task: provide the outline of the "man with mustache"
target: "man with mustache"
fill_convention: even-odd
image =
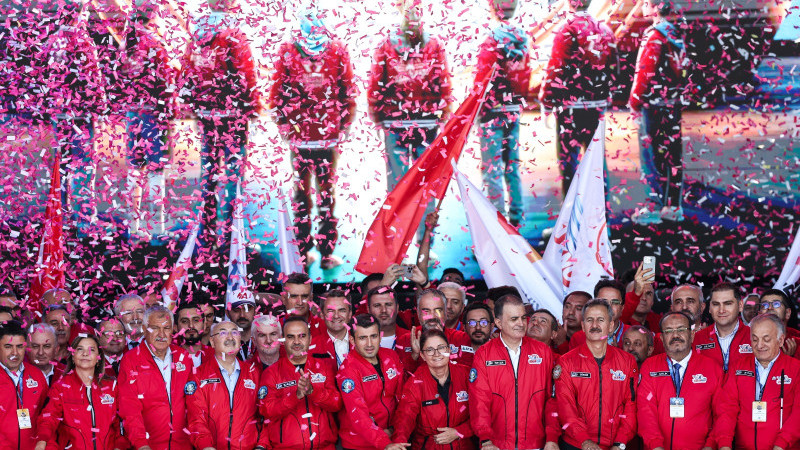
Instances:
[[[634,325],[627,329],[623,337],[621,348],[625,351],[633,355],[640,369],[645,360],[653,354],[654,348],[654,336],[652,332],[643,326],[639,325]]]
[[[256,349],[251,359],[262,371],[276,362],[280,355],[280,342],[283,337],[281,325],[279,321],[275,316],[269,315],[262,315],[255,318],[253,324],[254,332],[253,339]]]
[[[549,346],[526,336],[525,306],[519,297],[507,294],[495,302],[495,324],[500,330],[500,337],[485,344],[476,353],[470,373],[469,407],[472,429],[481,442],[482,450],[493,450],[514,448],[556,450],[560,430],[551,394],[553,386],[551,375],[556,358]]]
[[[156,449],[191,450],[192,448],[186,429],[185,387],[193,370],[192,358],[181,347],[171,344],[173,340],[174,322],[172,312],[160,304],[145,311],[143,320],[145,327],[143,343],[125,354],[120,365],[120,371],[117,385],[119,389],[119,414],[123,422],[126,436],[136,449]]]
[[[404,335],[408,335],[410,331],[397,324],[398,312],[398,306],[395,296],[395,292],[391,287],[385,286],[377,286],[367,291],[367,311],[378,320],[381,328],[381,347],[396,350],[401,359],[404,355],[402,349],[397,349],[397,341]]]
[[[562,313],[562,324],[554,339],[557,353],[562,355],[570,350],[569,342],[576,333],[581,331],[582,317],[582,310],[584,305],[593,298],[590,293],[582,291],[573,291],[564,298]]]
[[[206,350],[211,349],[203,345],[201,338],[205,328],[205,321],[199,304],[194,301],[180,303],[176,312],[177,320],[175,327],[176,336],[178,345],[185,350],[191,357],[195,367],[200,367],[206,357]]]
[[[311,350],[315,357],[329,359],[335,372],[344,360],[350,349],[347,326],[352,317],[352,308],[343,290],[334,289],[329,291],[322,296],[322,310],[327,332],[318,334],[312,337]]]
[[[228,319],[235,323],[241,331],[241,347],[237,355],[240,361],[244,361],[251,357],[254,350],[251,340],[251,333],[252,323],[255,317],[255,303],[253,299],[249,299],[232,302],[226,310]]]
[[[460,362],[464,346],[471,348],[470,341],[465,332],[445,327],[446,296],[437,289],[429,288],[418,293],[417,302],[417,311],[420,327],[413,327],[408,335],[401,336],[397,342],[398,352],[401,352],[401,358],[407,375],[412,374],[418,367],[421,361],[419,357],[420,350],[419,337],[424,329],[437,328],[444,332],[450,345],[450,359],[455,362]]]
[[[445,324],[447,328],[464,331],[463,324],[460,320],[466,304],[465,291],[464,287],[454,282],[443,282],[436,287],[445,295],[446,301],[446,317]]]
[[[380,324],[374,316],[367,314],[361,314],[354,317],[350,327],[350,338],[353,349],[347,356],[336,377],[341,392],[343,406],[338,416],[341,426],[340,435],[342,447],[348,449],[383,449],[392,444],[390,439],[391,431],[389,427],[403,388],[403,367],[396,352],[380,346]]]
[[[771,314],[762,314],[751,320],[750,329],[754,357],[741,359],[731,367],[726,379],[721,398],[720,435],[716,438],[720,450],[731,450],[734,438],[738,449],[796,449],[800,440],[800,390],[797,385],[800,378],[800,361],[785,354],[780,350],[786,338],[785,324],[776,316]]]
[[[526,335],[529,337],[537,340],[552,348],[553,341],[559,327],[555,317],[548,309],[538,309],[532,313],[528,321]]]
[[[623,335],[628,326],[621,320],[625,304],[625,288],[621,283],[615,280],[607,279],[602,279],[595,285],[594,292],[595,299],[604,299],[609,303],[612,314],[609,333],[607,338],[609,345],[619,346],[622,340]],[[570,340],[570,350],[580,347],[586,340],[585,329],[575,333]]]
[[[236,324],[226,321],[213,324],[210,339],[213,357],[205,359],[185,386],[186,404],[189,431],[192,443],[196,449],[225,448],[233,450],[266,449],[266,435],[259,436],[257,409],[260,368],[250,361],[239,361],[236,356],[241,346],[241,332]]]
[[[586,336],[585,344],[561,356],[553,371],[555,381],[558,415],[563,429],[561,449],[598,450],[602,449],[625,450],[626,445],[636,434],[636,403],[635,387],[639,376],[637,364],[633,356],[609,343],[608,338],[613,322],[611,305],[605,299],[595,299],[585,304],[583,312],[583,330]]]
[[[638,388],[637,415],[639,431],[646,448],[657,450],[676,448],[712,449],[716,446],[714,439],[720,431],[717,419],[721,413],[719,397],[724,375],[722,368],[716,361],[692,349],[694,335],[692,319],[685,312],[667,312],[661,320],[661,335],[666,355],[657,355],[646,360],[641,371],[641,381]]]
[[[47,381],[49,387],[62,376],[64,372],[65,366],[55,360],[55,353],[57,346],[56,332],[50,325],[42,323],[32,325],[29,329],[26,350],[27,361],[41,370]]]
[[[671,311],[682,311],[688,314],[692,319],[694,323],[694,328],[695,332],[699,331],[704,326],[701,322],[704,306],[704,298],[702,290],[699,286],[691,284],[684,284],[674,287],[671,294]]]
[[[488,306],[483,303],[473,302],[468,305],[465,309],[464,318],[464,329],[471,342],[470,347],[462,346],[461,364],[471,368],[473,361],[475,352],[483,345],[487,343],[491,337],[492,329],[494,326],[494,321],[492,313]]]
[[[752,358],[752,352],[749,327],[742,322],[739,316],[742,305],[741,293],[738,287],[732,283],[722,282],[713,287],[710,294],[709,309],[714,325],[705,328],[696,332],[693,343],[694,348],[700,353],[717,361],[726,373],[740,358]]]
[[[133,294],[127,294],[120,297],[114,305],[114,311],[115,315],[122,323],[125,329],[128,349],[136,348],[140,343],[143,335],[142,321],[146,309],[144,300],[139,295]]]

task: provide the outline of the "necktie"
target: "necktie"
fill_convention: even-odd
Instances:
[[[672,377],[673,382],[676,390],[676,392],[679,396],[681,385],[681,378],[680,373],[681,365],[678,363],[674,363],[672,367],[673,368]]]

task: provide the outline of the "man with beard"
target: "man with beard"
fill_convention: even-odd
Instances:
[[[461,363],[468,367],[472,366],[474,355],[482,345],[488,342],[491,336],[494,321],[492,313],[488,306],[482,303],[475,302],[468,305],[465,310],[464,317],[464,323],[465,331],[471,342],[471,346],[462,346]]]
[[[49,386],[59,379],[64,372],[65,366],[55,360],[55,354],[57,346],[57,342],[56,333],[52,326],[42,323],[31,325],[28,333],[26,353],[27,361],[41,370]]]
[[[397,325],[398,306],[395,297],[395,292],[391,287],[385,286],[378,286],[367,292],[367,304],[368,312],[378,320],[381,328],[381,347],[396,350],[402,360],[403,354],[402,350],[398,350],[397,345],[401,337],[409,334],[409,330],[403,328]]]
[[[709,303],[709,312],[715,324],[696,332],[693,344],[696,351],[718,362],[723,371],[727,373],[729,367],[733,366],[740,358],[752,358],[752,348],[750,342],[750,329],[739,318],[742,301],[738,287],[730,283],[724,282],[716,285],[712,288]]]
[[[800,391],[797,380],[800,380],[800,362],[780,351],[785,339],[785,327],[780,318],[772,314],[762,314],[751,320],[750,329],[754,357],[741,359],[730,368],[721,397],[720,433],[716,442],[720,450],[731,450],[735,438],[737,449],[751,450],[758,449],[795,449],[800,441]]]
[[[800,342],[800,331],[793,328],[788,327],[788,322],[792,315],[792,308],[791,303],[786,293],[778,289],[769,289],[762,294],[760,301],[760,306],[759,310],[761,314],[768,313],[776,316],[781,320],[786,330],[784,343],[781,350],[789,356],[800,356],[797,352],[798,342]]]
[[[635,280],[630,282],[626,288],[625,306],[622,316],[622,321],[629,325],[641,325],[654,332],[658,330],[658,326],[660,319],[660,315],[652,311],[655,300],[655,291],[652,282],[647,282],[642,285],[640,294],[636,293],[639,281]],[[639,301],[628,315],[629,301],[634,302]],[[640,274],[637,270],[637,276]]]
[[[114,312],[116,316],[124,326],[127,337],[127,343],[128,349],[134,348],[140,344],[143,334],[142,322],[145,311],[145,302],[141,297],[135,294],[127,294],[120,297],[116,302],[114,306]]]
[[[638,367],[633,356],[609,343],[608,338],[613,323],[611,306],[605,299],[595,299],[585,304],[583,312],[583,330],[586,336],[584,344],[560,357],[559,363],[553,370],[559,419],[563,429],[561,449],[598,450],[602,449],[623,450],[626,445],[636,434],[636,402],[635,388],[638,377]],[[614,426],[607,425],[613,422]]]
[[[704,307],[704,300],[703,293],[700,287],[692,284],[684,284],[675,287],[672,291],[671,298],[671,311],[675,312],[680,311],[687,313],[694,323],[694,331],[697,332],[703,327],[701,321]]]
[[[403,388],[403,366],[395,352],[380,346],[380,324],[372,315],[362,314],[354,317],[350,327],[350,341],[354,351],[348,354],[336,377],[341,392],[343,406],[338,416],[341,426],[340,435],[342,447],[348,449],[384,449],[391,444],[389,427]]]
[[[97,328],[97,336],[105,358],[105,373],[107,376],[117,378],[119,374],[119,370],[121,359],[128,348],[126,344],[124,326],[119,320],[112,316],[100,318]]]
[[[207,359],[198,367],[185,387],[188,428],[192,443],[196,449],[225,448],[236,450],[257,449],[265,449],[267,445],[266,433],[259,437],[257,401],[260,369],[250,361],[240,361],[235,357],[241,347],[240,337],[241,332],[234,323],[226,321],[212,325],[211,342],[213,357]]]
[[[55,332],[57,346],[55,350],[54,360],[63,364],[65,364],[69,356],[69,344],[70,330],[72,322],[72,317],[67,310],[65,306],[61,305],[51,305],[45,311],[43,321],[51,326]]]
[[[462,314],[466,304],[465,292],[464,287],[454,282],[445,282],[438,285],[438,289],[445,295],[446,301],[446,314],[445,327],[463,331],[463,325],[461,321]]]
[[[532,313],[528,321],[526,335],[529,337],[537,340],[552,348],[554,338],[557,332],[559,327],[555,317],[548,309],[538,309]]]
[[[262,371],[276,362],[280,355],[280,340],[283,338],[281,325],[279,321],[275,316],[269,315],[262,315],[255,318],[252,326],[254,330],[253,339],[256,349],[251,358],[258,366]]]
[[[627,329],[623,337],[621,348],[625,351],[633,355],[637,363],[640,369],[646,359],[652,355],[654,350],[654,336],[651,331],[640,325],[634,325]]]
[[[341,395],[336,388],[335,374],[332,365],[324,359],[319,359],[310,354],[311,335],[308,325],[301,317],[295,316],[286,319],[283,326],[285,355],[262,373],[260,388],[260,411],[265,419],[265,429],[261,431],[270,449],[333,448],[337,440],[337,428],[334,418],[334,413],[340,410],[342,405]]]
[[[204,353],[206,349],[201,340],[205,325],[203,316],[199,304],[192,302],[184,302],[178,306],[177,312],[176,334],[178,345],[184,349],[189,354],[193,361],[195,367],[200,367],[205,357]]]
[[[251,340],[251,331],[252,323],[255,317],[255,302],[251,299],[232,302],[226,312],[229,319],[237,325],[241,332],[241,348],[237,356],[241,361],[248,360],[254,351]]]
[[[642,367],[640,383],[638,389],[637,417],[639,425],[639,433],[647,449],[687,448],[702,449],[716,448],[715,438],[719,433],[720,423],[716,420],[721,413],[719,397],[724,375],[721,366],[712,359],[692,350],[693,331],[691,318],[684,312],[669,312],[661,319],[661,335],[667,356],[659,355],[647,359]]]
[[[500,337],[492,340],[481,347],[476,354],[470,374],[469,406],[472,429],[482,444],[482,450],[492,450],[514,448],[556,450],[560,430],[551,395],[553,386],[551,375],[556,357],[548,346],[526,336],[525,307],[520,298],[512,295],[505,295],[495,302],[495,324],[500,330]]]
[[[304,319],[309,325],[312,335],[324,332],[325,328],[324,322],[320,318],[312,315],[310,307],[314,300],[311,280],[307,274],[298,272],[290,274],[285,282],[281,293],[282,301],[288,316],[298,316]]]
[[[344,360],[350,349],[347,326],[352,317],[352,308],[343,291],[335,289],[327,292],[322,298],[322,308],[326,329],[325,333],[319,333],[312,337],[311,350],[315,357],[329,359],[335,372]]]
[[[749,326],[750,322],[759,314],[760,302],[760,296],[756,293],[751,293],[744,298],[741,313],[741,318],[744,324]]]
[[[397,343],[398,352],[402,351],[401,358],[407,375],[414,373],[420,364],[419,351],[420,353],[419,338],[424,329],[437,328],[444,332],[450,345],[450,359],[455,362],[461,362],[462,346],[470,347],[471,341],[464,332],[445,327],[445,311],[446,299],[443,293],[437,289],[430,288],[419,292],[417,300],[417,311],[420,327],[412,327],[409,334],[399,337]]]
[[[566,296],[564,300],[562,312],[562,324],[554,339],[557,354],[565,354],[570,348],[569,343],[573,335],[581,330],[582,318],[582,312],[583,306],[593,298],[589,293],[582,291],[573,291]]]

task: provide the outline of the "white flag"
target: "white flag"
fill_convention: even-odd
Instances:
[[[778,279],[773,288],[784,290],[788,287],[794,285],[800,278],[800,228],[795,237],[788,256]]]
[[[280,199],[283,199],[282,203],[278,210],[278,224],[279,254],[281,270],[286,275],[293,273],[305,273],[304,268],[300,261],[301,257],[293,229],[293,222],[290,213],[290,208],[291,202],[282,189],[280,190]]]
[[[226,294],[226,309],[231,307],[232,304],[239,302],[247,302],[255,305],[255,299],[252,291],[248,288],[247,271],[246,240],[243,217],[243,201],[240,190],[240,186],[237,182],[237,189],[232,221],[229,266]]]
[[[195,247],[200,228],[200,220],[193,226],[185,245],[174,268],[170,274],[161,291],[163,303],[165,307],[170,307],[170,303],[177,302],[188,275],[188,270],[191,265],[191,260]]]
[[[543,258],[552,279],[559,280],[562,298],[571,292],[578,290],[592,293],[595,285],[604,275],[613,279],[613,270],[606,218],[604,175],[605,129],[605,121],[601,120],[592,140],[580,162],[564,201]]]
[[[506,220],[476,186],[471,183],[457,168],[455,172],[473,243],[473,249],[488,288],[506,285],[515,286],[519,291],[525,301],[537,308],[547,308],[557,317],[561,317],[562,307],[561,295],[556,295],[545,280],[547,274],[540,256],[517,231]]]

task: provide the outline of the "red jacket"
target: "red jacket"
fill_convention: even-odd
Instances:
[[[329,362],[312,357],[308,358],[303,370],[310,376],[313,389],[312,393],[301,400],[297,398],[297,381],[300,377],[296,367],[287,357],[281,357],[276,363],[265,370],[261,377],[261,391],[260,412],[265,417],[266,428],[264,432],[268,438],[270,449],[333,449],[337,440],[337,426],[333,414],[342,408],[341,394],[336,388],[335,373],[331,371]]]
[[[733,367],[742,358],[748,359],[753,358],[753,350],[751,346],[750,328],[739,319],[739,327],[730,345],[729,352],[729,360],[727,365],[725,365],[722,351],[716,332],[716,326],[712,325],[702,329],[696,332],[693,342],[694,349],[704,355],[716,361],[726,372],[729,367]]]
[[[637,392],[637,418],[639,426],[639,434],[643,438],[646,448],[653,449],[659,447],[678,450],[683,449],[718,448],[714,440],[718,430],[712,430],[713,426],[720,426],[717,420],[721,412],[719,398],[724,376],[720,365],[712,359],[693,351],[681,383],[680,395],[677,395],[672,379],[667,355],[650,356],[644,363],[641,369],[641,380]],[[670,400],[673,396],[685,398],[684,418],[670,418]]]
[[[600,107],[585,104],[585,102],[596,102],[600,104],[607,102],[617,68],[617,53],[615,47],[615,39],[612,31],[605,23],[597,20],[584,11],[578,11],[569,16],[554,37],[551,57],[548,64],[540,95],[543,104],[550,109],[555,106]]]
[[[304,142],[337,140],[353,120],[355,109],[356,88],[353,79],[352,66],[349,55],[343,43],[333,39],[326,50],[314,57],[304,55],[293,42],[286,42],[281,45],[275,64],[269,100],[270,108],[274,110],[281,134],[290,142],[298,144]]]
[[[336,373],[344,358],[340,361],[336,353],[333,341],[325,328],[324,331],[313,336],[309,352],[312,356],[328,363],[334,374]]]
[[[481,44],[479,52],[476,73],[481,74],[490,69],[492,65],[497,64],[497,70],[492,81],[493,88],[487,94],[480,116],[488,118],[491,112],[502,113],[501,107],[513,105],[521,107],[523,100],[528,96],[531,74],[531,70],[529,62],[530,56],[527,47],[527,34],[520,28],[501,25]],[[501,30],[506,30],[507,34],[501,34]]]
[[[405,383],[400,402],[392,420],[394,431],[392,438],[393,442],[403,443],[408,442],[413,432],[412,449],[455,450],[467,450],[475,448],[472,439],[473,433],[470,425],[468,404],[469,398],[468,390],[469,368],[458,364],[449,365],[450,381],[449,398],[446,405],[438,396],[438,381],[434,379],[428,367],[420,367]],[[437,445],[432,437],[441,432],[437,429],[443,427],[454,428],[461,437],[449,445]]]
[[[633,109],[638,110],[645,105],[674,105],[682,93],[683,85],[683,43],[664,34],[667,30],[662,27],[652,26],[646,30],[639,50],[629,103]]]
[[[22,386],[22,398],[21,403],[17,394],[17,388],[4,368],[0,368],[0,449],[10,449],[25,450],[34,448],[36,443],[37,429],[37,420],[47,399],[48,391],[48,386],[44,377],[40,370],[31,364],[24,364],[24,368],[20,382]],[[19,423],[17,413],[17,409],[27,409],[30,415],[32,427],[28,429],[19,429]]]
[[[580,448],[582,443],[587,440],[598,443],[601,448],[608,449],[616,442],[629,442],[636,434],[636,401],[635,389],[639,376],[637,365],[633,356],[615,346],[607,346],[606,354],[600,367],[586,344],[561,356],[553,374],[556,381],[556,394],[559,418],[563,428],[563,439],[569,444]]]
[[[800,380],[800,362],[780,352],[766,379],[762,400],[767,403],[766,422],[756,423],[752,421],[753,402],[755,401],[756,378],[755,357],[741,359],[729,369],[721,397],[720,436],[717,440],[718,447],[730,447],[735,435],[736,449],[772,449],[775,445],[787,450],[800,450],[800,389],[797,384]],[[781,377],[784,381],[782,398],[781,396]],[[781,411],[782,409],[783,427],[780,429]],[[781,398],[784,406],[781,409]]]
[[[253,449],[257,444],[266,447],[266,438],[258,439],[261,422],[257,416],[257,407],[259,383],[259,370],[249,361],[239,361],[240,373],[234,389],[233,406],[217,359],[213,357],[204,361],[191,377],[185,388],[188,429],[191,434],[190,439],[195,448],[202,449],[209,447],[220,449],[242,450]]]
[[[644,323],[640,323],[632,317],[640,302],[640,296],[635,293],[635,291],[630,291],[625,294],[625,301],[621,315],[620,321],[628,325],[642,325],[654,333],[658,333],[660,330],[660,324],[661,314],[658,314],[651,311],[647,313]]]
[[[471,362],[474,355],[474,349],[472,353],[468,352],[472,349],[471,341],[465,332],[453,329],[445,328],[444,332],[450,345],[450,358],[451,362],[467,365],[466,362]],[[406,378],[415,372],[416,370],[423,362],[421,358],[414,360],[412,356],[411,337],[410,331],[406,334],[402,334],[398,333],[396,343],[396,350],[406,371]],[[464,353],[469,356],[463,357]],[[461,358],[468,360],[465,362]],[[463,351],[465,347],[467,351]],[[416,331],[419,332],[419,327]]]
[[[376,122],[410,120],[438,120],[442,112],[452,100],[452,88],[444,48],[436,38],[428,38],[421,49],[408,47],[400,39],[401,31],[397,30],[378,47],[369,76],[369,89],[367,95],[370,113]]]
[[[135,448],[148,445],[153,449],[188,450],[192,449],[187,431],[186,409],[184,389],[193,370],[193,363],[186,350],[171,344],[172,364],[170,390],[170,398],[167,394],[166,384],[146,342],[125,353],[120,365],[119,382],[119,414],[123,421],[124,432]]]
[[[67,374],[52,386],[49,392],[49,401],[39,418],[38,429],[38,440],[47,442],[47,449],[55,449],[62,448],[56,442],[62,438],[75,450],[111,450],[117,448],[130,448],[130,443],[120,435],[120,422],[117,413],[119,405],[116,379],[104,377],[99,383],[96,379],[92,384],[90,401],[83,383],[74,371]]]
[[[492,339],[478,349],[470,374],[469,404],[472,429],[481,441],[488,440],[501,449],[514,448],[527,449],[542,448],[547,441],[557,442],[560,433],[557,418],[552,409],[551,399],[553,390],[552,371],[556,359],[550,348],[544,344],[526,336],[522,341],[521,352],[516,377],[508,351],[500,337]]]
[[[356,449],[383,449],[392,442],[383,430],[388,429],[403,389],[403,367],[395,351],[381,348],[377,356],[382,371],[379,375],[374,366],[355,351],[350,352],[341,367],[336,377],[342,395],[343,407],[339,414],[341,440],[343,448]]]

